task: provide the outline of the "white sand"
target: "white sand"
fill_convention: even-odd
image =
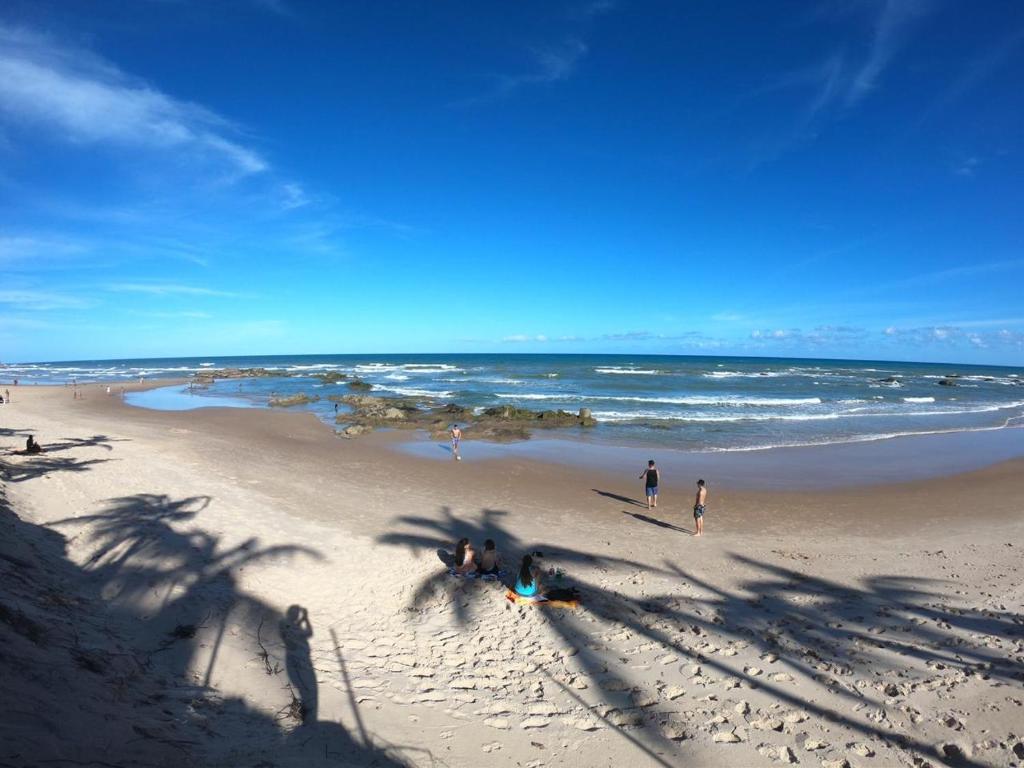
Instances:
[[[689,537],[689,489],[666,489],[658,513],[591,490],[635,495],[635,484],[527,461],[440,463],[397,455],[375,441],[340,441],[309,415],[217,410],[161,414],[124,407],[95,388],[80,402],[60,388],[20,388],[0,413],[0,448],[22,447],[28,429],[50,450],[41,457],[4,456],[3,482],[12,511],[2,516],[0,765],[449,765],[822,765],[1012,765],[1024,762],[1024,572],[1021,565],[1024,476],[1018,461],[961,477],[858,492],[803,494],[712,493],[705,539]],[[584,606],[575,611],[510,606],[499,584],[450,578],[435,551],[462,536],[495,538],[508,558],[539,549],[584,595]],[[307,609],[312,635],[287,617],[293,604]]]

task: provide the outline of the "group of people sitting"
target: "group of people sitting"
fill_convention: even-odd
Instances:
[[[457,543],[455,548],[453,573],[460,576],[497,578],[501,573],[502,562],[493,539],[485,539],[483,551],[479,556],[468,538],[462,538]],[[545,599],[545,593],[541,586],[540,577],[540,569],[533,564],[533,557],[528,554],[523,556],[512,589],[519,597],[541,600]]]
[[[501,562],[495,543],[492,539],[485,540],[483,551],[478,557],[477,552],[468,538],[464,537],[457,542],[454,557],[454,572],[459,575],[466,576],[498,576]]]

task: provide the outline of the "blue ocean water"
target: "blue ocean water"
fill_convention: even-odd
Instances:
[[[302,392],[325,399],[301,408],[315,412],[326,422],[334,424],[334,406],[325,396],[350,392],[345,383],[325,385],[311,375],[334,370],[356,376],[371,384],[375,394],[411,397],[426,404],[454,402],[476,408],[505,404],[541,409],[591,409],[600,426],[579,433],[578,438],[638,445],[663,445],[693,451],[730,451],[875,440],[902,435],[997,429],[1024,425],[1024,369],[935,364],[797,359],[671,356],[454,354],[450,355],[320,355],[153,359],[20,364],[0,366],[0,380],[20,379],[21,383],[113,382],[190,376],[206,368],[255,367],[280,370],[282,377],[222,381],[204,389],[130,395],[128,400],[144,407],[175,408],[212,404],[265,406],[272,395],[284,396]]]

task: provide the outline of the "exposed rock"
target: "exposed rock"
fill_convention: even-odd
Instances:
[[[339,414],[336,418],[337,423],[425,429],[434,439],[446,437],[453,422],[467,427],[466,437],[499,441],[529,439],[531,429],[539,428],[587,427],[597,423],[592,417],[583,417],[563,411],[536,411],[508,406],[491,407],[479,414],[470,409],[454,403],[435,405],[421,399],[383,397],[361,394],[329,396],[330,401],[343,403],[351,407],[351,413]]]
[[[372,389],[372,385],[360,379],[356,378],[348,382],[348,387],[353,390],[364,391],[368,391]]]
[[[580,408],[578,414],[578,418],[581,420],[592,420],[592,415],[590,408]]]
[[[269,402],[270,407],[288,407],[307,404],[309,403],[316,402],[320,399],[317,395],[310,396],[303,393],[299,393],[295,395],[284,397],[272,397]]]
[[[312,374],[312,377],[318,379],[325,384],[334,384],[348,379],[349,375],[344,373],[333,371]]]
[[[214,382],[218,379],[267,378],[276,377],[288,377],[289,373],[278,370],[270,370],[263,368],[229,368],[225,369],[212,369],[197,371],[194,375],[194,382],[205,385]]]
[[[714,743],[738,743],[742,741],[739,735],[737,735],[735,731],[720,731],[714,734],[713,739]]]
[[[946,377],[948,378],[941,379],[937,382],[939,386],[954,387],[959,385],[950,378]]]
[[[353,424],[344,428],[341,433],[344,437],[352,439],[368,432],[372,432],[373,428],[365,425]]]

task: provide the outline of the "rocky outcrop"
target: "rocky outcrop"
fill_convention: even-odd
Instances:
[[[958,386],[957,382],[950,378],[944,378],[937,382],[939,386],[953,387]]]
[[[343,373],[334,371],[325,372],[312,374],[312,377],[320,380],[324,384],[333,384],[348,380],[350,375]]]
[[[319,401],[319,396],[313,395],[311,396],[304,393],[299,393],[295,395],[284,397],[272,397],[269,401],[270,407],[288,407],[308,404]]]
[[[212,369],[197,371],[194,375],[194,382],[203,385],[208,385],[219,379],[268,378],[277,377],[286,377],[290,375],[280,370],[270,370],[263,368],[229,368],[227,369]]]
[[[591,427],[597,423],[589,409],[583,408],[576,414],[560,410],[537,411],[508,405],[488,408],[478,414],[472,409],[453,403],[437,406],[421,405],[411,399],[352,394],[341,396],[330,396],[331,400],[348,405],[352,412],[336,416],[336,423],[350,425],[341,431],[345,436],[352,437],[362,433],[365,429],[350,432],[349,427],[371,428],[380,426],[424,429],[437,439],[446,436],[452,424],[457,423],[467,429],[466,438],[511,441],[529,439],[531,429],[551,428]]]
[[[348,387],[353,390],[362,391],[368,391],[372,389],[372,385],[360,379],[356,378],[348,382]]]

